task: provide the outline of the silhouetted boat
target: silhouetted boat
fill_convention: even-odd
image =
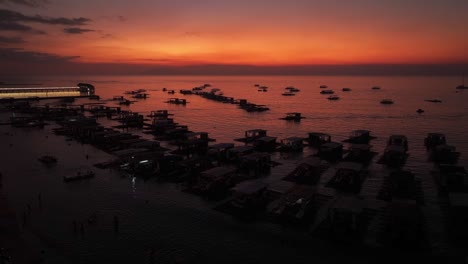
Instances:
[[[427,99],[424,101],[428,102],[439,103],[443,102],[441,100],[437,99]]]
[[[368,144],[371,139],[375,139],[376,137],[370,135],[370,131],[368,130],[355,130],[353,131],[352,131],[349,138],[342,141],[345,142],[359,144]]]
[[[285,90],[287,90],[291,92],[299,92],[300,90],[300,89],[290,86],[286,87]]]
[[[334,94],[334,91],[332,90],[323,90],[319,93],[322,94]]]
[[[375,86],[370,89],[374,90],[378,90],[382,89],[378,86]]]
[[[340,98],[340,97],[336,95],[332,95],[328,97],[328,100],[339,100]]]
[[[282,96],[295,96],[295,93],[289,92],[286,92],[282,93]]]
[[[328,88],[328,86],[326,85],[320,85],[319,87],[323,89],[324,88]]]
[[[390,99],[384,99],[379,102],[382,104],[394,104],[394,101]]]
[[[424,110],[419,108],[419,109],[415,111],[420,114],[424,112]]]
[[[291,113],[286,113],[286,116],[279,119],[288,120],[299,121],[304,118],[303,116],[302,118],[301,113],[297,112],[289,112]]]
[[[342,88],[342,91],[349,92],[347,91],[351,91],[351,88]]]
[[[187,103],[186,99],[174,98],[170,98],[168,102],[167,100],[166,103],[182,105],[186,105],[188,102]]]
[[[431,149],[436,147],[436,146],[445,144],[447,143],[445,135],[441,133],[428,133],[428,134],[424,140],[424,145],[425,145],[427,149]]]

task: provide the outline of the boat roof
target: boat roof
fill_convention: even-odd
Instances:
[[[112,154],[113,154],[120,157],[121,156],[127,156],[131,155],[148,151],[147,149],[143,148],[130,148],[128,149],[120,150],[112,152]]]
[[[263,152],[254,152],[249,154],[248,154],[242,157],[242,159],[253,161],[255,161],[266,157],[270,158],[271,157],[269,153]]]
[[[323,136],[331,136],[329,134],[321,132],[310,132],[308,133],[310,137],[310,135]]]
[[[234,144],[232,143],[220,143],[216,144],[209,146],[209,148],[214,149],[222,149],[233,148],[234,146]]]
[[[342,169],[352,170],[357,171],[361,171],[363,169],[363,165],[359,163],[353,162],[340,162],[336,167],[337,170]]]
[[[320,148],[329,148],[333,149],[335,148],[339,148],[343,146],[343,144],[336,142],[327,142],[329,143],[325,143],[320,146]]]
[[[215,177],[224,176],[229,174],[234,173],[238,170],[237,169],[233,167],[228,167],[223,166],[219,167],[216,167],[206,170],[200,173],[204,176],[213,177]]]
[[[270,191],[282,194],[286,193],[292,189],[295,185],[295,183],[288,181],[278,180],[280,181],[276,181],[268,185],[267,189]]]
[[[261,137],[255,140],[256,141],[260,141],[267,142],[276,141],[277,138],[275,137],[268,136],[265,136]]]
[[[437,132],[433,132],[435,133],[428,133],[427,135],[430,137],[435,137],[433,136],[441,137],[445,137],[445,134]]]
[[[351,144],[350,149],[355,149],[366,150],[370,150],[372,146],[368,144]]]
[[[233,152],[240,153],[250,151],[254,149],[254,147],[252,146],[236,146],[234,147],[230,149],[229,148],[229,152]]]
[[[246,194],[246,195],[253,194],[254,194],[262,190],[266,189],[267,185],[267,184],[262,181],[257,179],[258,180],[251,180],[242,182],[233,187],[231,190],[237,193]]]
[[[283,140],[290,141],[301,141],[305,139],[301,137],[286,137],[288,138],[284,138]]]

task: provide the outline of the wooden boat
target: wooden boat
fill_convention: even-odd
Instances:
[[[335,188],[342,191],[352,192],[356,193],[360,191],[362,183],[364,180],[366,175],[362,165],[358,163],[352,162],[342,162],[337,165],[336,169],[336,173],[334,177],[329,181],[327,185]]]
[[[306,118],[301,116],[301,113],[297,112],[289,112],[291,113],[286,113],[286,116],[279,119],[287,120],[298,121],[299,121],[304,118]]]
[[[334,94],[334,91],[332,90],[323,90],[319,93],[322,94]]]
[[[310,146],[317,147],[325,143],[331,142],[331,137],[329,134],[318,132],[309,132],[308,134],[308,138],[306,139],[308,142]]]
[[[383,99],[379,102],[382,104],[388,104],[386,105],[390,104],[394,104],[394,101],[391,99]]]
[[[344,140],[343,141],[343,142],[361,144],[368,144],[371,139],[375,139],[376,137],[370,135],[370,131],[368,130],[356,130],[352,131],[348,139]]]
[[[428,134],[424,140],[424,145],[425,145],[427,149],[431,149],[437,147],[435,146],[445,144],[447,143],[445,134],[440,133],[428,133]]]

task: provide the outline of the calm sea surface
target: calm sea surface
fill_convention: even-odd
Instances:
[[[174,184],[123,178],[113,170],[98,170],[96,179],[70,184],[63,184],[62,177],[112,157],[88,145],[82,145],[51,133],[52,125],[43,130],[29,129],[14,129],[8,126],[0,126],[1,171],[3,175],[4,189],[12,206],[17,212],[20,223],[28,204],[32,207],[29,232],[39,238],[51,263],[63,263],[64,259],[75,259],[77,263],[148,263],[152,250],[157,263],[173,263],[177,261],[222,261],[231,263],[304,262],[312,258],[314,262],[329,263],[341,258],[322,249],[329,248],[326,243],[318,242],[306,232],[266,223],[244,223],[211,209],[214,204],[198,197],[180,191],[180,187]],[[454,145],[462,154],[459,164],[468,166],[468,91],[456,91],[455,87],[460,84],[457,77],[442,77],[272,76],[172,76],[168,77],[132,76],[95,76],[91,77],[43,77],[25,81],[53,86],[72,86],[79,82],[92,83],[101,99],[109,99],[129,90],[146,89],[150,97],[121,108],[145,114],[157,109],[168,109],[177,123],[186,125],[194,132],[206,131],[219,142],[233,142],[234,138],[242,137],[245,130],[257,128],[267,129],[269,135],[280,139],[291,136],[306,137],[308,132],[323,132],[331,134],[334,141],[345,140],[353,129],[368,129],[378,138],[371,142],[375,151],[382,155],[386,140],[391,134],[405,134],[409,139],[409,157],[405,167],[416,173],[429,186],[433,183],[429,173],[433,166],[428,160],[423,141],[428,132],[445,132],[449,144]],[[212,84],[212,88],[220,88],[224,95],[268,106],[270,111],[258,113],[247,113],[234,105],[211,101],[195,95],[182,95],[177,92],[181,89],[189,89],[206,83]],[[274,169],[267,181],[277,180],[293,169],[301,154],[290,158],[274,153],[273,158],[283,164]],[[36,158],[46,154],[57,156],[59,161],[55,167],[45,168]],[[298,123],[279,120],[288,112],[301,112],[305,119]],[[319,94],[322,83],[341,97],[336,101],[327,100],[328,95]],[[189,102],[186,106],[172,105],[164,102],[173,97],[185,98]],[[302,90],[295,96],[282,96],[285,86],[293,86]],[[73,221],[84,222],[84,235],[73,233]],[[112,218],[118,214],[120,222],[120,234],[114,234]],[[94,212],[98,217],[97,225],[89,226],[85,221]],[[254,84],[269,86],[268,92],[258,92]],[[381,105],[380,100],[388,98],[394,100],[394,105]],[[381,165],[371,164],[369,171],[384,171]],[[441,99],[442,103],[425,103],[424,99]],[[163,87],[177,91],[172,95],[162,91]],[[11,113],[0,113],[0,120],[6,120]],[[89,99],[79,99],[75,104],[88,103]],[[342,87],[350,87],[352,92],[341,92]],[[40,193],[42,202],[41,210],[37,198]],[[421,115],[415,111],[420,108],[426,111]],[[108,105],[118,106],[112,101],[104,101]],[[371,86],[380,86],[381,90],[372,90]],[[428,197],[435,193],[424,193]]]

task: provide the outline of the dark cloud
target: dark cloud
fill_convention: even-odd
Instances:
[[[47,34],[43,31],[34,29],[32,27],[14,22],[2,21],[0,19],[0,31],[16,31],[26,33],[43,34]]]
[[[71,28],[64,28],[63,31],[68,34],[82,34],[88,32],[94,32],[95,30],[81,28],[73,27]]]
[[[9,44],[18,44],[26,42],[21,38],[19,37],[10,37],[0,36],[0,43]]]
[[[5,9],[0,9],[0,22],[4,21],[7,22],[30,22],[46,24],[59,25],[74,26],[85,25],[92,20],[90,19],[81,17],[77,18],[67,18],[61,17],[55,18],[45,17],[38,15],[32,16],[28,16],[18,12]]]
[[[31,7],[40,7],[50,2],[47,0],[0,0],[0,3],[9,3],[21,5]]]
[[[51,63],[66,62],[70,62],[74,59],[80,58],[77,56],[62,56],[46,53],[36,52],[30,51],[26,51],[22,49],[14,48],[0,48],[0,57],[2,61],[9,62],[13,62],[34,63]]]

